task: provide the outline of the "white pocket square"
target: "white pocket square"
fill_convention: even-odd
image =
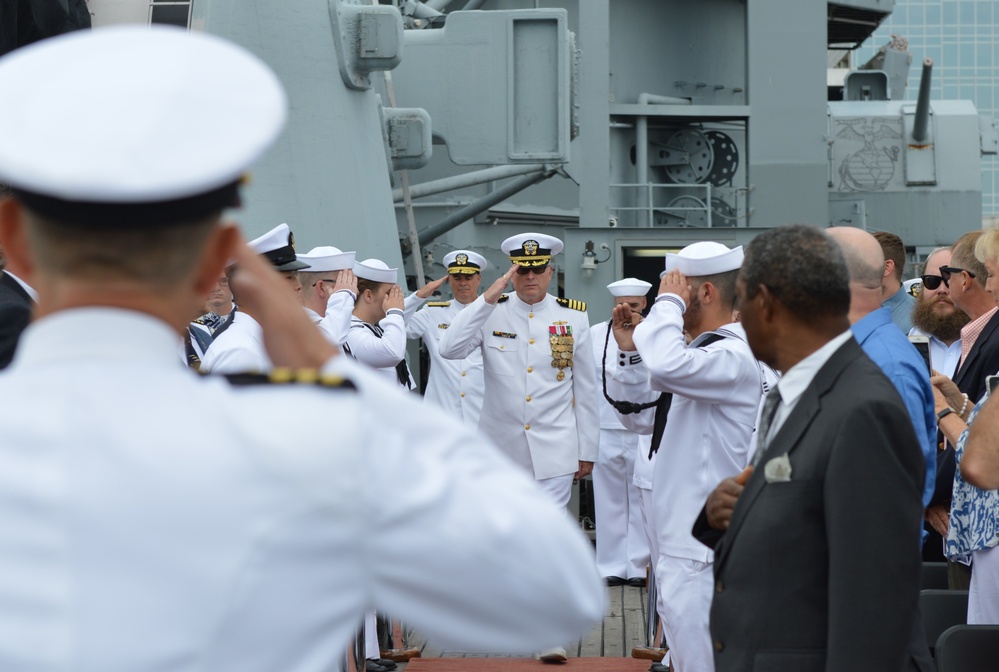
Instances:
[[[789,482],[791,479],[792,468],[787,454],[768,460],[765,466],[764,474],[767,483],[782,482]]]

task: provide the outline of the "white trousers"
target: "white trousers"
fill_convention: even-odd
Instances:
[[[671,660],[675,668],[681,672],[715,672],[709,628],[709,616],[713,586],[713,565],[709,563],[661,554],[657,563],[657,576],[663,598],[664,616],[663,622],[665,635],[670,648]]]
[[[596,560],[598,569],[603,577],[613,576],[625,578],[645,577],[650,556],[649,546],[643,526],[638,489],[633,482],[634,467],[639,435],[624,429],[600,429],[599,458],[594,466],[592,475],[596,524]]]
[[[659,556],[659,551],[656,533],[656,520],[651,489],[638,488],[639,498],[639,507],[642,515],[644,528],[652,560],[655,563]],[[658,568],[654,573],[656,582],[657,596],[656,609],[661,622],[665,621],[663,601],[663,591],[658,575]]]
[[[378,659],[381,657],[377,631],[376,612],[373,610],[366,612],[364,620],[365,658],[368,659]]]
[[[541,489],[549,495],[559,508],[565,509],[568,504],[571,494],[571,490],[573,483],[574,474],[566,474],[566,475],[545,479],[541,479],[535,481]]]
[[[969,591],[969,598],[967,624],[999,625],[999,547],[994,547],[990,549],[974,551],[972,564],[973,568]]]

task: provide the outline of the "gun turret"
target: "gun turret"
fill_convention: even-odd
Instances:
[[[912,138],[916,143],[921,143],[928,138],[928,132],[930,100],[930,85],[933,62],[929,57],[923,60],[923,66],[917,103],[913,125]]]

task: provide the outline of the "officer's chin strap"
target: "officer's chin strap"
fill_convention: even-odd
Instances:
[[[602,382],[603,396],[607,401],[615,410],[623,415],[635,414],[657,405],[658,400],[640,404],[628,401],[620,401],[612,399],[607,392],[606,371],[606,357],[610,338],[613,328],[613,321],[609,321],[605,340],[601,364]]]

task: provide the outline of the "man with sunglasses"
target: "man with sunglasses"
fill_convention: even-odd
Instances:
[[[562,241],[544,233],[526,233],[508,237],[500,246],[514,265],[477,299],[456,315],[437,345],[443,358],[463,359],[479,348],[483,359],[484,395],[478,427],[482,435],[491,437],[510,458],[528,472],[561,508],[568,504],[572,483],[590,474],[598,453],[599,427],[597,384],[585,302],[551,296],[547,291],[554,273],[552,258],[564,248]],[[545,662],[564,662],[566,650],[557,646],[538,655]],[[511,280],[516,292],[512,295],[502,294]]]
[[[950,264],[941,266],[940,273],[954,304],[971,319],[961,330],[961,358],[952,381],[969,402],[954,410],[963,418],[967,418],[975,403],[985,394],[986,377],[999,371],[999,312],[994,298],[985,289],[987,274],[984,265],[974,254],[975,245],[982,233],[979,229],[965,234],[952,247]],[[925,515],[936,531],[946,536],[952,495],[955,466],[953,447],[938,438],[939,451],[935,492]],[[969,589],[971,568],[958,562],[949,562],[950,588]],[[934,377],[934,385],[941,387],[939,380]]]
[[[913,328],[909,332],[910,336],[926,336],[929,341],[931,363],[934,370],[949,377],[954,376],[961,353],[961,330],[969,321],[968,315],[956,307],[940,272],[940,267],[949,265],[951,261],[951,251],[948,246],[931,251],[926,260],[921,278],[921,288],[912,311]]]

